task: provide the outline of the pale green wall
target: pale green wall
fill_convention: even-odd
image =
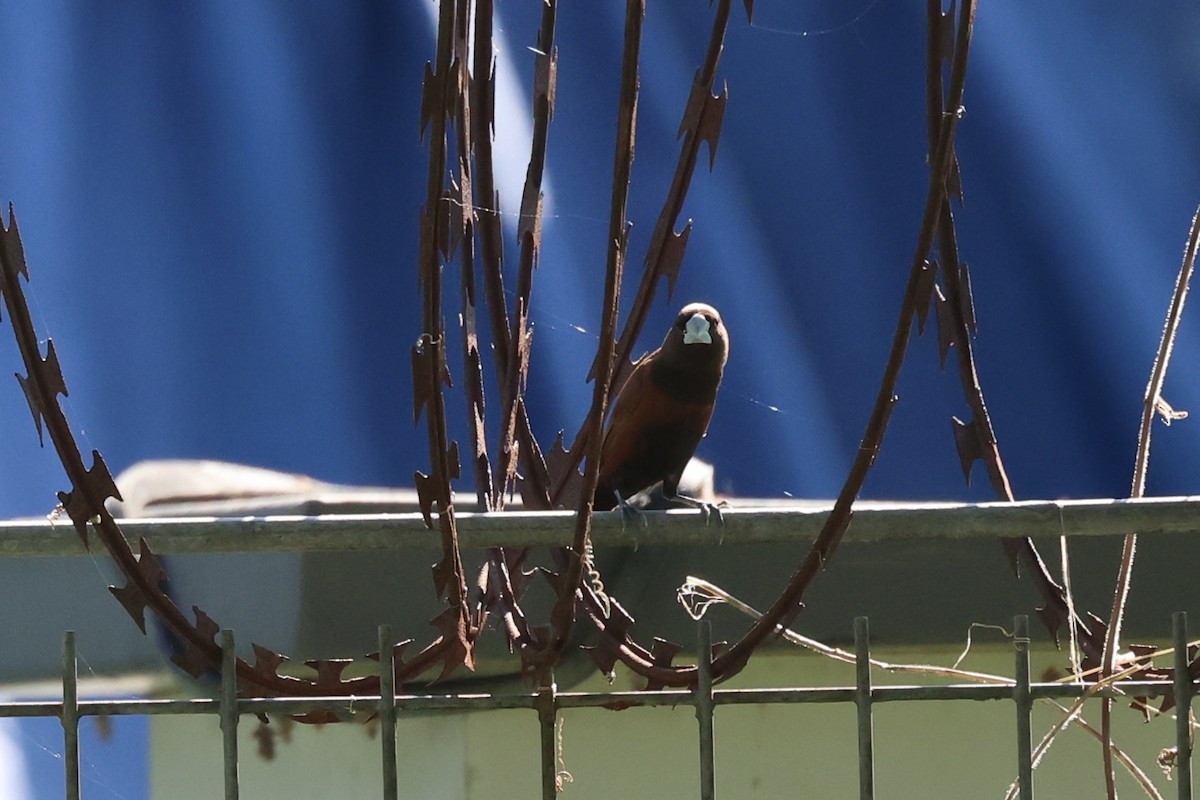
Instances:
[[[1002,798],[1015,772],[1015,711],[1012,703],[995,701],[897,702],[875,706],[877,798]],[[855,708],[848,704],[718,707],[716,723],[718,798],[857,798]],[[446,800],[486,800],[539,797],[538,732],[535,712],[523,710],[401,717],[399,758],[401,797]],[[698,750],[694,712],[689,706],[675,709],[571,710],[564,712],[563,758],[574,778],[563,794],[569,800],[697,798]],[[358,725],[293,726],[291,742],[279,742],[274,761],[262,761],[252,735],[258,720],[242,717],[241,798],[311,799],[380,797],[379,742]],[[215,718],[151,718],[152,797],[173,800],[221,797],[220,736]],[[1040,798],[1090,800],[1103,794],[1099,743],[1080,730],[1069,730],[1060,738],[1037,773],[1035,787]],[[811,655],[789,656],[772,652],[755,659],[737,686],[850,685],[852,668]],[[1155,767],[1155,755],[1173,743],[1173,724],[1165,718],[1148,725],[1122,702],[1116,712],[1118,743],[1132,754],[1167,798],[1175,789]],[[1012,675],[1012,656],[1007,646],[978,646],[964,668]],[[894,661],[952,662],[958,653],[879,650],[875,656]],[[1039,705],[1034,716],[1035,740],[1055,723],[1056,713]],[[1033,674],[1064,659],[1051,651],[1035,653]],[[1118,775],[1122,798],[1144,796],[1124,773]],[[1085,715],[1099,726],[1099,705],[1094,703]],[[875,683],[916,681],[877,674]],[[585,688],[599,690],[607,685],[599,678]]]

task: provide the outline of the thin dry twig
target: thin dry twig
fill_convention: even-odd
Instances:
[[[1052,706],[1062,714],[1062,719],[1046,733],[1035,748],[1032,757],[1032,764],[1035,769],[1059,735],[1068,725],[1073,723],[1101,743],[1106,742],[1102,732],[1086,721],[1081,715],[1083,704],[1083,697],[1068,707],[1052,699],[1043,699],[1042,702]],[[1117,761],[1125,768],[1147,795],[1154,800],[1163,800],[1162,796],[1149,777],[1124,750],[1109,742],[1108,747]],[[1019,792],[1019,779],[1014,779],[1005,796],[1005,800],[1015,800]]]
[[[1139,662],[1115,676],[1090,686],[1086,694],[1067,707],[1050,698],[1041,698],[1041,702],[1054,707],[1063,717],[1043,737],[1033,752],[1033,766],[1037,766],[1059,734],[1073,723],[1099,741],[1104,741],[1100,732],[1082,717],[1082,709],[1086,700],[1107,689],[1119,690],[1115,682],[1139,672],[1143,667]],[[677,592],[677,598],[692,619],[700,619],[713,604],[722,603],[758,620],[763,616],[761,612],[715,584],[689,575]],[[871,666],[893,674],[906,673],[928,675],[1005,686],[1015,685],[1015,680],[1003,676],[929,664],[901,664],[870,658]],[[788,628],[780,628],[780,636],[786,640],[816,653],[847,664],[856,664],[856,654],[830,646]],[[1120,748],[1110,744],[1115,757],[1151,798],[1161,800],[1161,795],[1143,770]],[[1009,788],[1006,800],[1016,797],[1017,785],[1015,781]],[[1007,638],[1012,636],[1000,626],[983,626],[1000,630]],[[1169,649],[1151,654],[1147,658],[1173,652]]]
[[[726,604],[753,619],[763,618],[763,613],[715,584],[694,576],[687,576],[684,583],[677,591],[677,599],[691,617],[700,620],[713,604]],[[1002,685],[1013,685],[1014,681],[1010,678],[960,669],[956,666],[946,667],[930,664],[899,664],[872,658],[870,665],[891,673],[915,673]],[[778,631],[780,636],[787,641],[829,658],[849,664],[856,664],[856,655],[849,651],[831,646],[805,636],[789,628],[781,626]]]
[[[1006,638],[1010,639],[1014,638],[1015,634],[1003,626],[994,624],[972,622],[968,627],[965,646],[963,650],[952,665],[956,668],[967,658],[973,646],[973,634],[976,629],[997,631]]]
[[[1200,236],[1200,207],[1193,217],[1188,239],[1161,338],[1144,397],[1131,492],[1131,498],[1143,497],[1150,452],[1151,425],[1163,402],[1161,394],[1195,264]],[[1105,676],[1113,670],[1118,651],[1125,607],[1131,583],[1132,570],[1136,554],[1137,534],[1125,535],[1120,563],[1113,594],[1113,601],[1104,645],[1103,666]],[[1110,800],[1116,800],[1114,772],[1111,757],[1106,748],[1104,763],[1106,786]],[[1102,728],[1107,742],[1111,731],[1111,701],[1105,699],[1102,712]]]
[[[1069,708],[1056,702],[1052,703],[1063,712],[1063,718],[1045,734],[1032,754],[1032,765],[1036,767],[1062,730],[1073,721],[1099,741],[1103,745],[1106,755],[1106,761],[1113,758],[1124,766],[1150,797],[1162,798],[1146,775],[1124,751],[1113,743],[1110,731],[1099,731],[1082,719],[1081,713],[1084,704],[1104,691],[1120,693],[1119,681],[1137,674],[1145,668],[1142,659],[1135,659],[1135,663],[1125,669],[1107,676],[1088,686],[1083,695],[1076,699]],[[1018,780],[1014,780],[1009,789],[1006,800],[1017,797]],[[1111,703],[1111,698],[1107,693],[1101,696],[1102,708]]]
[[[1060,534],[1060,558],[1064,591],[1067,603],[1068,614],[1071,620],[1076,619],[1076,614],[1072,584],[1068,538],[1065,534]],[[1081,672],[1083,667],[1080,653],[1078,629],[1073,623],[1068,630],[1069,658],[1072,673],[1078,682],[1082,682]]]

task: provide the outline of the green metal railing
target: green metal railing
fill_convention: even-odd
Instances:
[[[1195,687],[1189,677],[1186,615],[1179,611],[1173,618],[1175,681],[1122,680],[1106,688],[1080,682],[1033,682],[1030,677],[1028,620],[1018,616],[1014,623],[1014,670],[1012,680],[987,684],[873,685],[868,620],[854,620],[855,685],[842,687],[714,689],[710,665],[712,649],[709,622],[700,620],[697,631],[697,686],[695,690],[559,692],[553,684],[537,691],[503,694],[396,694],[392,632],[386,625],[379,630],[381,697],[237,697],[233,632],[222,630],[223,674],[219,693],[212,699],[79,700],[75,633],[64,634],[61,700],[0,703],[0,717],[57,717],[63,725],[66,798],[80,797],[78,725],[85,716],[217,714],[224,741],[225,798],[238,798],[238,721],[245,714],[296,715],[322,710],[350,716],[371,708],[381,727],[383,798],[397,798],[404,779],[397,767],[397,721],[408,713],[497,709],[534,710],[540,734],[542,797],[555,798],[558,778],[556,726],[564,709],[695,706],[701,767],[697,794],[702,798],[716,798],[715,719],[719,706],[789,703],[853,703],[856,707],[860,799],[875,798],[873,710],[881,703],[939,700],[995,700],[1014,703],[1019,799],[1034,797],[1031,709],[1036,699],[1175,694],[1177,705],[1173,785],[1177,799],[1192,800],[1191,725],[1189,710]],[[995,538],[1006,535],[1108,535],[1200,532],[1200,501],[1190,498],[1160,498],[1149,500],[1044,501],[1004,504],[863,504],[846,539]],[[288,551],[317,552],[428,547],[430,539],[419,514],[126,521],[129,536],[152,535],[160,552]],[[828,512],[828,505],[810,504],[797,508],[727,510],[724,527],[697,526],[694,514],[655,514],[654,540],[663,545],[715,544],[723,538],[743,544],[802,540],[816,533]],[[498,515],[464,514],[459,518],[463,546],[563,544],[571,514],[512,512]],[[72,527],[39,522],[0,522],[0,557],[75,555],[83,551]],[[594,531],[597,546],[633,544],[642,533],[607,515],[599,515]]]
[[[221,631],[221,644],[226,655],[218,697],[211,699],[78,700],[75,632],[66,632],[63,645],[62,702],[34,701],[0,703],[0,717],[58,717],[63,726],[67,800],[78,800],[80,794],[78,725],[87,716],[214,714],[219,717],[223,740],[224,798],[238,799],[238,721],[245,714],[289,715],[325,711],[355,715],[370,707],[377,713],[381,731],[383,791],[384,800],[397,800],[402,779],[397,770],[397,721],[401,715],[412,712],[529,709],[535,712],[540,731],[542,792],[544,800],[556,798],[557,767],[556,724],[563,709],[607,707],[616,708],[694,705],[697,719],[700,758],[699,795],[702,800],[715,798],[715,716],[719,706],[784,703],[853,703],[857,706],[859,798],[869,800],[875,798],[873,712],[878,703],[942,700],[996,700],[1013,702],[1016,712],[1017,770],[1020,800],[1034,798],[1033,746],[1030,717],[1033,701],[1043,698],[1077,698],[1083,696],[1156,696],[1172,690],[1176,698],[1176,750],[1174,783],[1178,800],[1192,800],[1191,727],[1188,713],[1195,688],[1188,676],[1186,613],[1173,615],[1175,682],[1124,680],[1097,691],[1093,684],[1030,681],[1028,619],[1022,615],[1014,618],[1015,679],[1004,684],[872,685],[868,623],[864,616],[854,620],[856,683],[852,687],[743,689],[714,689],[705,655],[711,656],[711,630],[707,620],[698,621],[698,685],[695,691],[674,690],[619,692],[558,692],[553,685],[534,692],[505,694],[395,694],[390,627],[382,626],[379,631],[382,697],[238,698],[232,631]]]

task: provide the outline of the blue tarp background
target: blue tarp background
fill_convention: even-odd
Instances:
[[[348,483],[402,485],[428,464],[423,428],[413,428],[408,350],[419,333],[416,222],[427,166],[418,134],[419,76],[433,53],[433,3],[228,2],[108,7],[52,1],[7,3],[0,14],[0,198],[15,202],[34,281],[29,289],[40,334],[54,339],[71,392],[66,408],[83,447],[100,449],[114,471],[153,457],[224,458]],[[1020,499],[1127,495],[1140,405],[1193,210],[1200,201],[1200,4],[1178,0],[1147,4],[1071,2],[980,4],[958,147],[967,204],[957,212],[960,249],[973,275],[981,378],[1014,489]],[[699,454],[717,464],[719,489],[745,495],[823,497],[837,492],[863,430],[895,324],[925,198],[924,3],[884,0],[760,3],[752,27],[736,8],[720,72],[731,94],[714,173],[698,172],[685,212],[695,223],[676,297],[660,301],[639,349],[651,349],[679,305],[696,298],[719,306],[731,331],[732,353],[715,419]],[[542,260],[535,283],[531,418],[545,447],[559,428],[573,434],[591,397],[584,378],[594,352],[603,269],[623,8],[611,3],[565,3],[559,17],[559,90],[551,135]],[[707,2],[652,3],[646,19],[628,299],[677,154],[675,132],[712,23]],[[930,334],[913,345],[885,448],[865,492],[872,497],[991,499],[984,475],[964,487],[948,417],[967,414],[955,373],[938,371],[936,341]],[[539,3],[500,2],[502,88],[497,123],[510,245],[527,156],[528,100]],[[16,380],[0,385],[0,517],[48,513],[67,482],[52,452],[42,450]],[[1200,493],[1198,429],[1191,421],[1156,431],[1149,494]],[[1200,326],[1186,320],[1165,395],[1178,408],[1197,407]],[[11,335],[0,333],[0,368],[22,369]],[[137,796],[137,778],[112,796]]]

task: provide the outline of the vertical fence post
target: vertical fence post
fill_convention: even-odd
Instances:
[[[78,701],[77,666],[75,631],[66,631],[64,637],[62,660],[63,699],[60,719],[64,733],[64,759],[66,800],[80,800],[80,757],[78,731],[79,716]]]
[[[1019,794],[1019,800],[1033,800],[1034,796],[1032,778],[1032,743],[1031,712],[1032,706],[1030,673],[1028,616],[1019,615],[1014,618],[1014,640],[1016,655],[1013,696],[1017,707],[1017,747]]]
[[[394,644],[390,625],[379,625],[378,633],[380,690],[380,698],[378,710],[381,732],[383,787],[383,800],[397,800],[398,796],[396,713],[395,659]]]
[[[558,782],[556,729],[557,717],[556,685],[552,675],[549,685],[539,691],[536,700],[540,732],[542,800],[555,800],[558,790]]]
[[[224,791],[225,800],[237,800],[239,796],[238,727],[239,714],[237,705],[238,695],[234,634],[230,629],[221,630],[222,662],[220,696],[220,725],[223,741]]]
[[[870,650],[868,617],[860,616],[854,619],[854,631],[856,658],[856,683],[855,700],[857,707],[860,800],[874,800],[873,735],[872,686],[870,668]]]
[[[1174,691],[1176,703],[1176,742],[1175,777],[1179,800],[1189,800],[1193,797],[1192,788],[1192,753],[1190,715],[1193,692],[1188,654],[1188,632],[1187,613],[1182,611],[1173,613],[1174,657]]]
[[[711,624],[710,620],[699,620],[697,624],[698,632],[697,683],[695,698],[696,713],[699,729],[701,800],[715,800],[715,771],[713,682],[711,669],[712,653],[712,643]]]

